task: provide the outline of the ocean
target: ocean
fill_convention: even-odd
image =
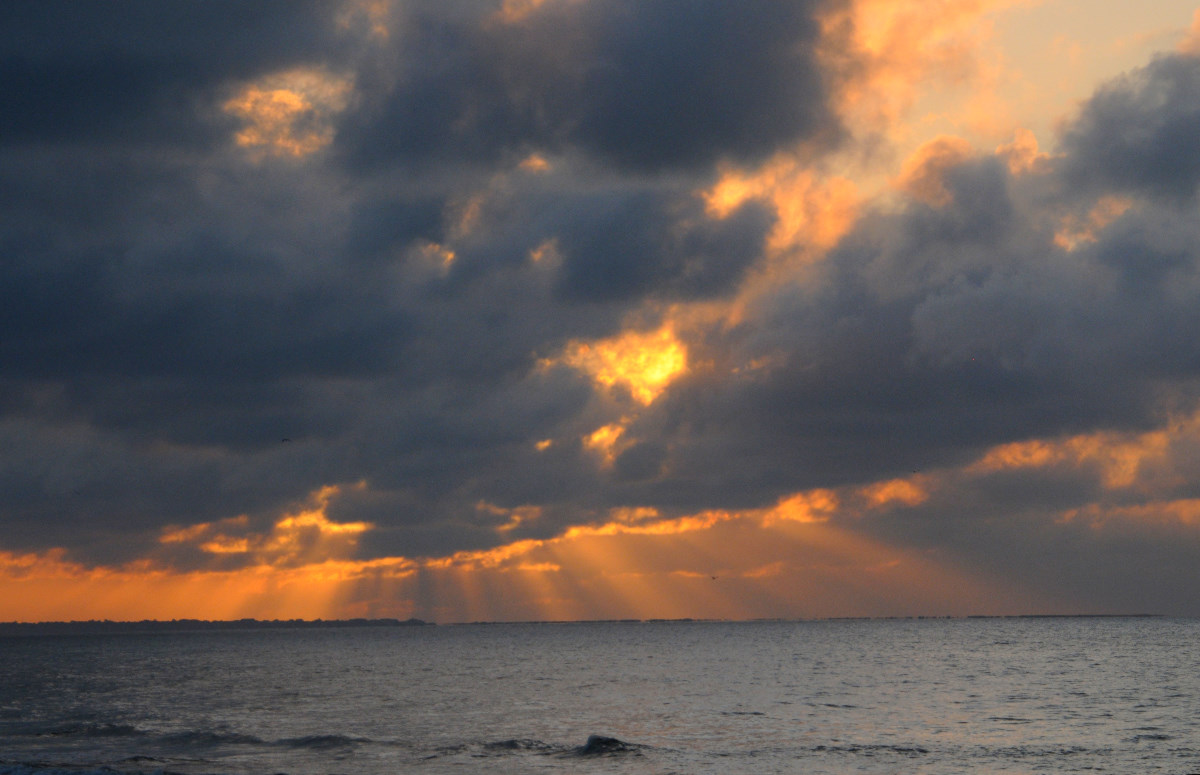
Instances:
[[[1164,618],[1004,618],[782,622],[635,622],[327,628],[15,636],[0,638],[0,775],[57,775],[61,773],[179,773],[183,775],[394,775],[398,773],[906,773],[1200,773],[1200,621]]]

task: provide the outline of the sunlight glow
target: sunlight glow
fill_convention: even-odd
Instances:
[[[422,263],[431,268],[438,273],[443,274],[447,273],[457,258],[456,252],[440,243],[429,241],[424,241],[415,250]]]
[[[324,537],[357,535],[370,527],[363,523],[331,524],[322,511],[338,490],[326,487],[314,494],[312,507],[281,518],[272,537],[287,547],[263,551],[272,544],[264,537],[246,540],[262,554],[258,562],[236,569],[177,571],[145,559],[121,568],[88,568],[67,559],[61,550],[35,555],[0,554],[0,619],[175,618],[414,616],[442,621],[607,618],[750,618],[767,616],[894,615],[914,609],[959,613],[978,610],[979,602],[1001,612],[1015,608],[1008,591],[911,553],[879,544],[835,526],[832,519],[845,499],[827,489],[796,493],[768,509],[739,512],[718,510],[665,518],[651,508],[614,508],[601,523],[571,527],[555,538],[520,540],[489,549],[421,559],[397,557],[362,561],[320,558],[317,553],[301,553],[296,563],[290,531],[314,530]],[[506,509],[482,502],[478,508],[497,517],[536,518],[531,508]],[[188,528],[169,533],[169,543],[205,541],[207,530]],[[885,482],[879,491],[905,489]]]
[[[711,188],[701,193],[709,216],[716,219],[726,218],[747,201],[756,200],[768,202],[774,209],[778,219],[767,241],[768,252],[776,253],[801,247],[823,249],[831,248],[853,225],[857,216],[860,194],[856,185],[848,178],[839,176],[823,177],[796,158],[781,154],[754,172],[728,168]]]
[[[618,454],[632,443],[627,439],[622,440],[626,429],[620,422],[603,426],[584,437],[582,441],[585,448],[592,450],[600,456],[602,463],[606,466],[612,466]]]
[[[561,362],[587,374],[598,384],[608,388],[621,387],[626,388],[634,399],[644,405],[653,403],[674,380],[688,371],[686,346],[676,337],[672,327],[667,325],[653,332],[629,331],[608,339],[587,342],[578,340],[570,341],[560,356],[543,362],[544,367]]]
[[[270,534],[251,533],[249,519],[244,515],[211,523],[202,523],[184,528],[168,527],[158,539],[162,545],[194,544],[201,552],[216,555],[245,555],[264,565],[286,565],[307,564],[351,556],[356,547],[359,535],[373,527],[369,522],[337,523],[328,520],[325,513],[330,501],[343,490],[338,486],[325,486],[310,495],[309,508],[284,516],[276,522]]]
[[[550,171],[552,167],[551,163],[543,156],[537,153],[533,153],[520,162],[519,167],[521,170],[532,173],[542,173]]]
[[[894,503],[898,503],[907,506],[916,506],[928,500],[929,492],[917,482],[909,479],[896,479],[882,482],[862,488],[860,492],[867,500],[871,507],[878,508]]]
[[[847,59],[847,52],[856,52],[852,60],[866,64],[850,69],[839,95],[841,114],[862,130],[884,131],[902,143],[915,127],[901,120],[936,82],[949,87],[974,81],[975,91],[996,110],[1004,107],[990,100],[988,85],[981,77],[980,52],[987,50],[993,27],[982,21],[986,15],[1010,8],[1035,4],[1038,0],[858,0],[834,7],[823,22],[829,40],[836,42],[823,53],[830,66],[836,68]]]
[[[1110,490],[1128,489],[1137,485],[1144,475],[1147,467],[1161,463],[1168,457],[1173,437],[1200,435],[1200,422],[1193,418],[1185,422],[1173,422],[1168,428],[1139,434],[1124,434],[1108,432],[1081,435],[1059,440],[1035,440],[1011,443],[994,448],[965,470],[974,473],[987,473],[1010,469],[1047,467],[1056,465],[1095,466],[1099,471],[1103,485]]]
[[[1200,525],[1200,499],[1165,494],[1188,483],[1172,462],[1175,453],[1188,457],[1200,444],[1200,413],[1144,433],[1097,433],[1058,439],[1037,439],[997,446],[966,466],[838,488],[798,491],[763,509],[701,511],[677,516],[644,506],[613,507],[589,524],[576,524],[549,538],[513,540],[495,547],[440,556],[353,559],[359,538],[373,527],[367,522],[334,522],[326,511],[347,485],[315,489],[304,505],[280,515],[269,529],[258,533],[247,516],[165,529],[157,540],[163,553],[116,567],[88,567],[59,549],[23,554],[0,552],[0,620],[292,617],[413,616],[441,621],[607,618],[724,618],[903,615],[909,613],[1002,613],[1064,610],[1062,600],[1040,597],[1011,580],[1003,583],[920,552],[886,544],[855,529],[865,517],[878,524],[905,509],[927,507],[971,480],[1000,472],[1065,467],[1094,472],[1098,483],[1116,496],[1062,510],[1057,520],[1119,535],[1136,524],[1162,530],[1193,530]],[[531,504],[508,508],[480,500],[475,507],[500,536],[542,518],[542,507]],[[207,567],[177,567],[178,557],[208,559]]]
[[[768,522],[782,520],[805,523],[825,522],[840,508],[840,500],[835,492],[825,489],[819,489],[795,494],[781,500],[775,508],[767,513],[764,517]]]
[[[582,0],[504,0],[493,18],[504,24],[515,24],[521,22],[547,4],[555,2],[578,2]]]

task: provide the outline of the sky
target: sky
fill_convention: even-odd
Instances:
[[[18,0],[0,10],[0,620],[415,617],[433,621],[1143,613],[1200,616],[1200,16],[1195,0],[691,0],[398,0],[74,3]]]

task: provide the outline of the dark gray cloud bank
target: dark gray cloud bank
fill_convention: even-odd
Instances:
[[[385,40],[368,36],[364,19],[328,3],[128,3],[115,7],[13,2],[0,7],[0,531],[0,549],[22,551],[62,545],[83,562],[121,562],[151,550],[162,529],[246,514],[261,529],[322,485],[368,482],[331,503],[330,518],[373,521],[363,555],[436,554],[558,532],[619,505],[656,506],[665,513],[762,506],[799,489],[861,483],[969,463],[992,444],[1102,430],[1141,431],[1194,409],[1200,364],[1197,190],[1200,59],[1170,55],[1100,89],[1061,135],[1061,152],[1041,174],[1013,176],[1000,159],[980,155],[946,172],[952,204],[867,214],[805,281],[776,288],[734,329],[711,330],[689,343],[694,358],[738,365],[765,358],[768,368],[732,375],[697,369],[641,414],[628,433],[639,440],[603,470],[579,438],[620,416],[620,401],[571,368],[538,366],[571,339],[611,336],[629,316],[669,304],[730,299],[761,257],[774,214],[759,202],[712,221],[695,195],[725,162],[752,164],[802,142],[818,153],[849,142],[829,105],[837,79],[819,65],[819,2],[589,2],[552,4],[515,25],[496,22],[497,2],[403,2]],[[1200,611],[1200,589],[1186,571],[1200,556],[1195,530],[1178,526],[1098,531],[1052,521],[1065,508],[1114,498],[1090,471],[982,474],[928,503],[854,524],[854,529],[1047,585],[1085,606]],[[354,75],[355,97],[334,119],[332,144],[308,158],[252,160],[231,141],[241,124],[220,108],[240,84],[302,66]],[[1091,242],[1068,252],[1053,243],[1059,216],[1084,213],[1103,195],[1129,196],[1136,204]],[[543,517],[505,535],[482,501],[502,507],[541,504]],[[552,160],[552,170],[534,175],[517,167],[532,152]],[[429,252],[434,242],[456,253],[447,267]],[[553,260],[528,258],[553,239]],[[1196,497],[1182,484],[1160,497]]]

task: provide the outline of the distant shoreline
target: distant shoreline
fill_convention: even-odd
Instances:
[[[153,633],[210,632],[274,629],[327,629],[380,628],[434,626],[438,624],[415,618],[403,620],[393,618],[355,619],[272,619],[207,620],[189,619],[126,621],[99,620],[38,622],[0,622],[0,637],[30,635],[122,634]],[[810,619],[761,619],[739,620],[687,618],[671,619],[634,619],[490,621],[452,622],[443,626],[605,624],[709,623],[756,623],[876,621],[907,621],[1009,619],[1164,618],[1163,614],[1044,614],[868,617],[833,617]]]
[[[343,629],[349,628],[429,626],[433,623],[417,619],[400,620],[392,618],[374,619],[356,619],[325,620],[321,619],[260,620],[256,619],[222,620],[177,619],[173,620],[112,621],[108,620],[41,622],[0,622],[0,636],[23,635],[147,633],[166,632],[195,632],[275,629]]]

